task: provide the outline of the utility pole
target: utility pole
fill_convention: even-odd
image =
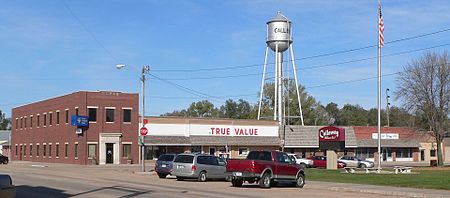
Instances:
[[[390,96],[388,95],[389,89],[388,87],[386,90],[386,109],[387,123],[387,127],[391,126],[390,125],[389,116],[389,107],[390,105],[389,100]]]
[[[148,73],[150,71],[150,67],[147,65],[142,67],[141,77],[142,87],[142,112],[141,119],[142,127],[145,127],[144,121],[145,117],[145,79],[146,81],[145,74]],[[141,143],[142,141],[141,150],[141,171],[144,172],[145,172],[145,135],[141,135]]]

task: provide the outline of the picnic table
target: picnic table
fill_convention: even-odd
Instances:
[[[356,171],[356,167],[344,167],[345,171],[345,173],[355,173]]]
[[[411,173],[412,167],[402,166],[395,166],[393,167],[394,171],[395,174],[404,173]]]

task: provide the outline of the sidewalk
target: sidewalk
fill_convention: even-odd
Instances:
[[[320,181],[307,181],[305,187],[305,188],[320,189],[326,189],[335,191],[356,192],[368,193],[385,195],[390,196],[402,196],[420,198],[450,198],[450,191],[443,190],[423,189],[412,188],[383,186],[369,185],[356,184],[344,183],[318,182]]]

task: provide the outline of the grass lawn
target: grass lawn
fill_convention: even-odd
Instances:
[[[306,179],[312,181],[320,181],[344,183],[352,183],[363,184],[380,185],[402,187],[422,188],[437,189],[450,190],[450,168],[413,168],[413,174],[377,174],[373,173],[369,174],[352,174],[342,173],[344,170],[336,170],[316,169],[312,168],[306,170]]]

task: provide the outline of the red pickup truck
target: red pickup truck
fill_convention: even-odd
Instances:
[[[270,188],[272,184],[282,180],[295,182],[297,187],[303,188],[305,181],[305,173],[303,169],[284,152],[274,151],[250,151],[246,159],[238,160],[240,159],[234,159],[228,160],[226,167],[227,172],[231,173],[231,180],[232,186],[237,187],[242,186],[243,182],[253,183],[258,182],[261,188]]]

